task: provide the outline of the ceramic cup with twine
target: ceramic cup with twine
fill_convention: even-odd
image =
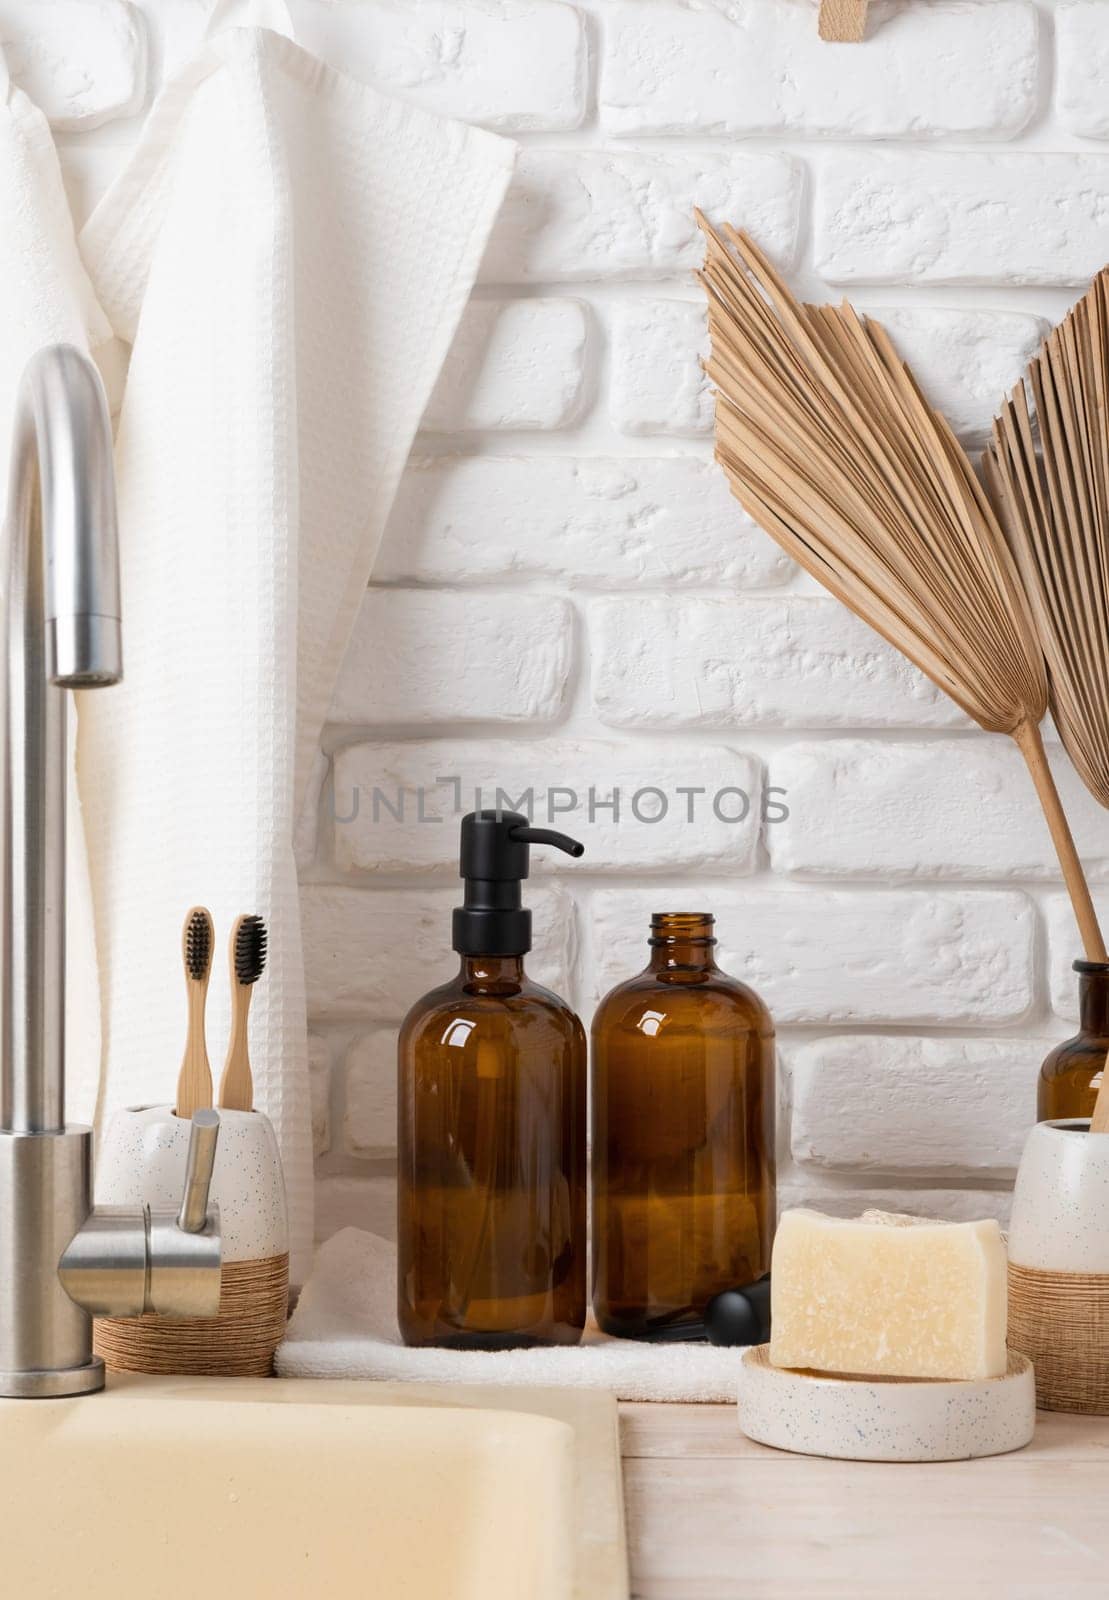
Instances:
[[[1035,1366],[1037,1404],[1041,1409],[1109,1416],[1109,1135],[1089,1133],[1089,1118],[1037,1123],[1027,1138],[1016,1179],[1008,1245],[1009,1263],[1008,1344],[1029,1357]]]
[[[110,1369],[165,1374],[228,1375],[269,1375],[274,1352],[284,1333],[288,1301],[288,1227],[284,1181],[276,1137],[269,1119],[261,1112],[220,1109],[220,1133],[209,1202],[219,1207],[222,1251],[220,1311],[214,1320],[146,1315],[136,1319],[97,1319],[94,1347]],[[103,1140],[97,1163],[96,1198],[98,1205],[178,1206],[184,1177],[190,1124],[169,1106],[130,1108],[114,1115]]]

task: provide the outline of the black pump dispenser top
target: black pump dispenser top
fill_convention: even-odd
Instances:
[[[526,954],[531,948],[531,912],[521,904],[521,881],[529,876],[529,845],[550,844],[577,858],[584,853],[584,846],[560,832],[532,827],[525,815],[495,810],[484,810],[466,815],[461,824],[460,875],[465,880],[464,905],[452,911],[452,948],[464,955],[510,956]]]

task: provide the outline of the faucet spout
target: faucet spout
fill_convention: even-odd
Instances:
[[[103,687],[117,683],[122,678],[118,538],[111,427],[102,384],[95,366],[74,347],[56,346],[41,351],[30,363],[23,377],[14,438],[9,528],[34,521],[37,498],[44,570],[43,614],[46,626],[46,666],[50,683],[69,688]],[[22,552],[28,561],[37,558],[28,538]]]
[[[2,564],[5,683],[0,688],[0,1037],[0,1130],[34,1133],[60,1131],[64,1126],[66,689],[114,685],[121,677],[118,540],[110,418],[103,388],[95,366],[74,347],[54,346],[37,353],[24,374],[18,398]]]

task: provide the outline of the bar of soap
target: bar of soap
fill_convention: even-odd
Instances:
[[[773,1249],[770,1360],[774,1366],[862,1376],[946,1379],[1000,1378],[1007,1370],[1006,1333],[1007,1309],[1006,1252],[997,1220],[953,1223],[872,1212],[852,1221],[798,1207],[782,1215]]]

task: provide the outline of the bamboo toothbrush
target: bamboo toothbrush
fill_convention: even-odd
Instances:
[[[253,1084],[248,1049],[247,1022],[253,987],[263,972],[266,959],[268,934],[264,920],[258,915],[244,915],[237,919],[230,941],[230,954],[232,1009],[231,1037],[219,1088],[219,1106],[224,1109],[253,1110]]]
[[[212,1078],[205,1040],[205,1010],[214,943],[214,928],[210,912],[205,907],[195,907],[186,915],[182,942],[188,1004],[188,1028],[186,1044],[177,1085],[176,1114],[180,1117],[191,1118],[195,1110],[212,1107]]]

